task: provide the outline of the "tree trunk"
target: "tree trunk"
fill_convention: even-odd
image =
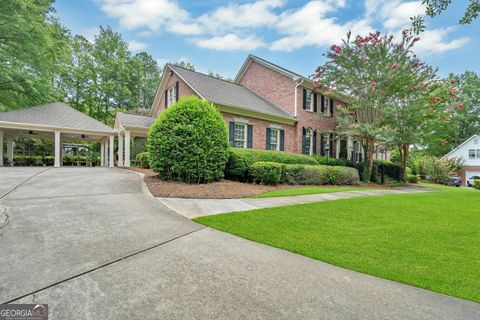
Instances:
[[[402,176],[402,180],[403,182],[407,182],[407,164],[409,153],[409,144],[402,144],[398,147],[402,150],[400,151],[402,170],[403,168]]]
[[[371,175],[373,166],[374,141],[374,139],[370,137],[364,139],[362,145],[364,152],[364,162],[362,176],[364,184],[365,183],[369,183],[371,179]]]

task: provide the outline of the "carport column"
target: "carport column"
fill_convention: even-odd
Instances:
[[[114,137],[113,135],[109,137],[110,143],[109,142],[110,147],[109,152],[109,167],[114,167]]]
[[[105,148],[104,157],[105,155],[104,166],[108,166],[109,161],[108,160],[108,153],[109,155],[108,148],[108,140],[105,140],[104,142]]]
[[[103,166],[105,165],[104,160],[105,160],[104,157],[104,141],[101,141],[100,144],[100,166],[104,167]]]
[[[7,147],[7,158],[10,165],[11,166],[13,166],[13,137],[7,137],[6,141]]]
[[[118,139],[118,167],[123,167],[123,156],[124,158],[123,151],[123,137],[119,132]]]
[[[130,167],[130,133],[129,131],[125,131],[125,164],[124,162],[125,167]]]
[[[55,131],[55,140],[54,138],[55,143],[54,147],[55,153],[54,163],[54,167],[60,167],[61,165],[61,148],[62,150],[61,141],[61,134],[59,131]]]
[[[3,131],[0,131],[0,166],[4,166],[3,159],[3,145],[4,135]]]

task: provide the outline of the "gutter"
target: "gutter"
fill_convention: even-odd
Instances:
[[[300,79],[302,80],[296,84],[295,88],[295,92],[294,97],[295,95],[294,108],[294,115],[295,119],[297,117],[297,113],[298,97],[298,87],[303,84],[304,80],[303,78],[298,78],[294,79],[294,81],[298,81]]]

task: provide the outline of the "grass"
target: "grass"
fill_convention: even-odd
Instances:
[[[251,198],[260,198],[281,197],[294,196],[314,194],[331,193],[349,191],[372,190],[380,188],[376,188],[368,187],[369,188],[361,187],[355,187],[347,186],[343,187],[331,186],[323,186],[319,187],[309,187],[291,188],[275,190],[253,196]]]
[[[273,246],[349,269],[480,303],[480,192],[461,188],[432,186],[438,192],[355,198],[341,200],[202,217],[195,219],[199,223],[255,241]]]

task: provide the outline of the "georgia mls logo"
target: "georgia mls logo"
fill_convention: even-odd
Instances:
[[[0,320],[48,320],[48,304],[0,304]]]

